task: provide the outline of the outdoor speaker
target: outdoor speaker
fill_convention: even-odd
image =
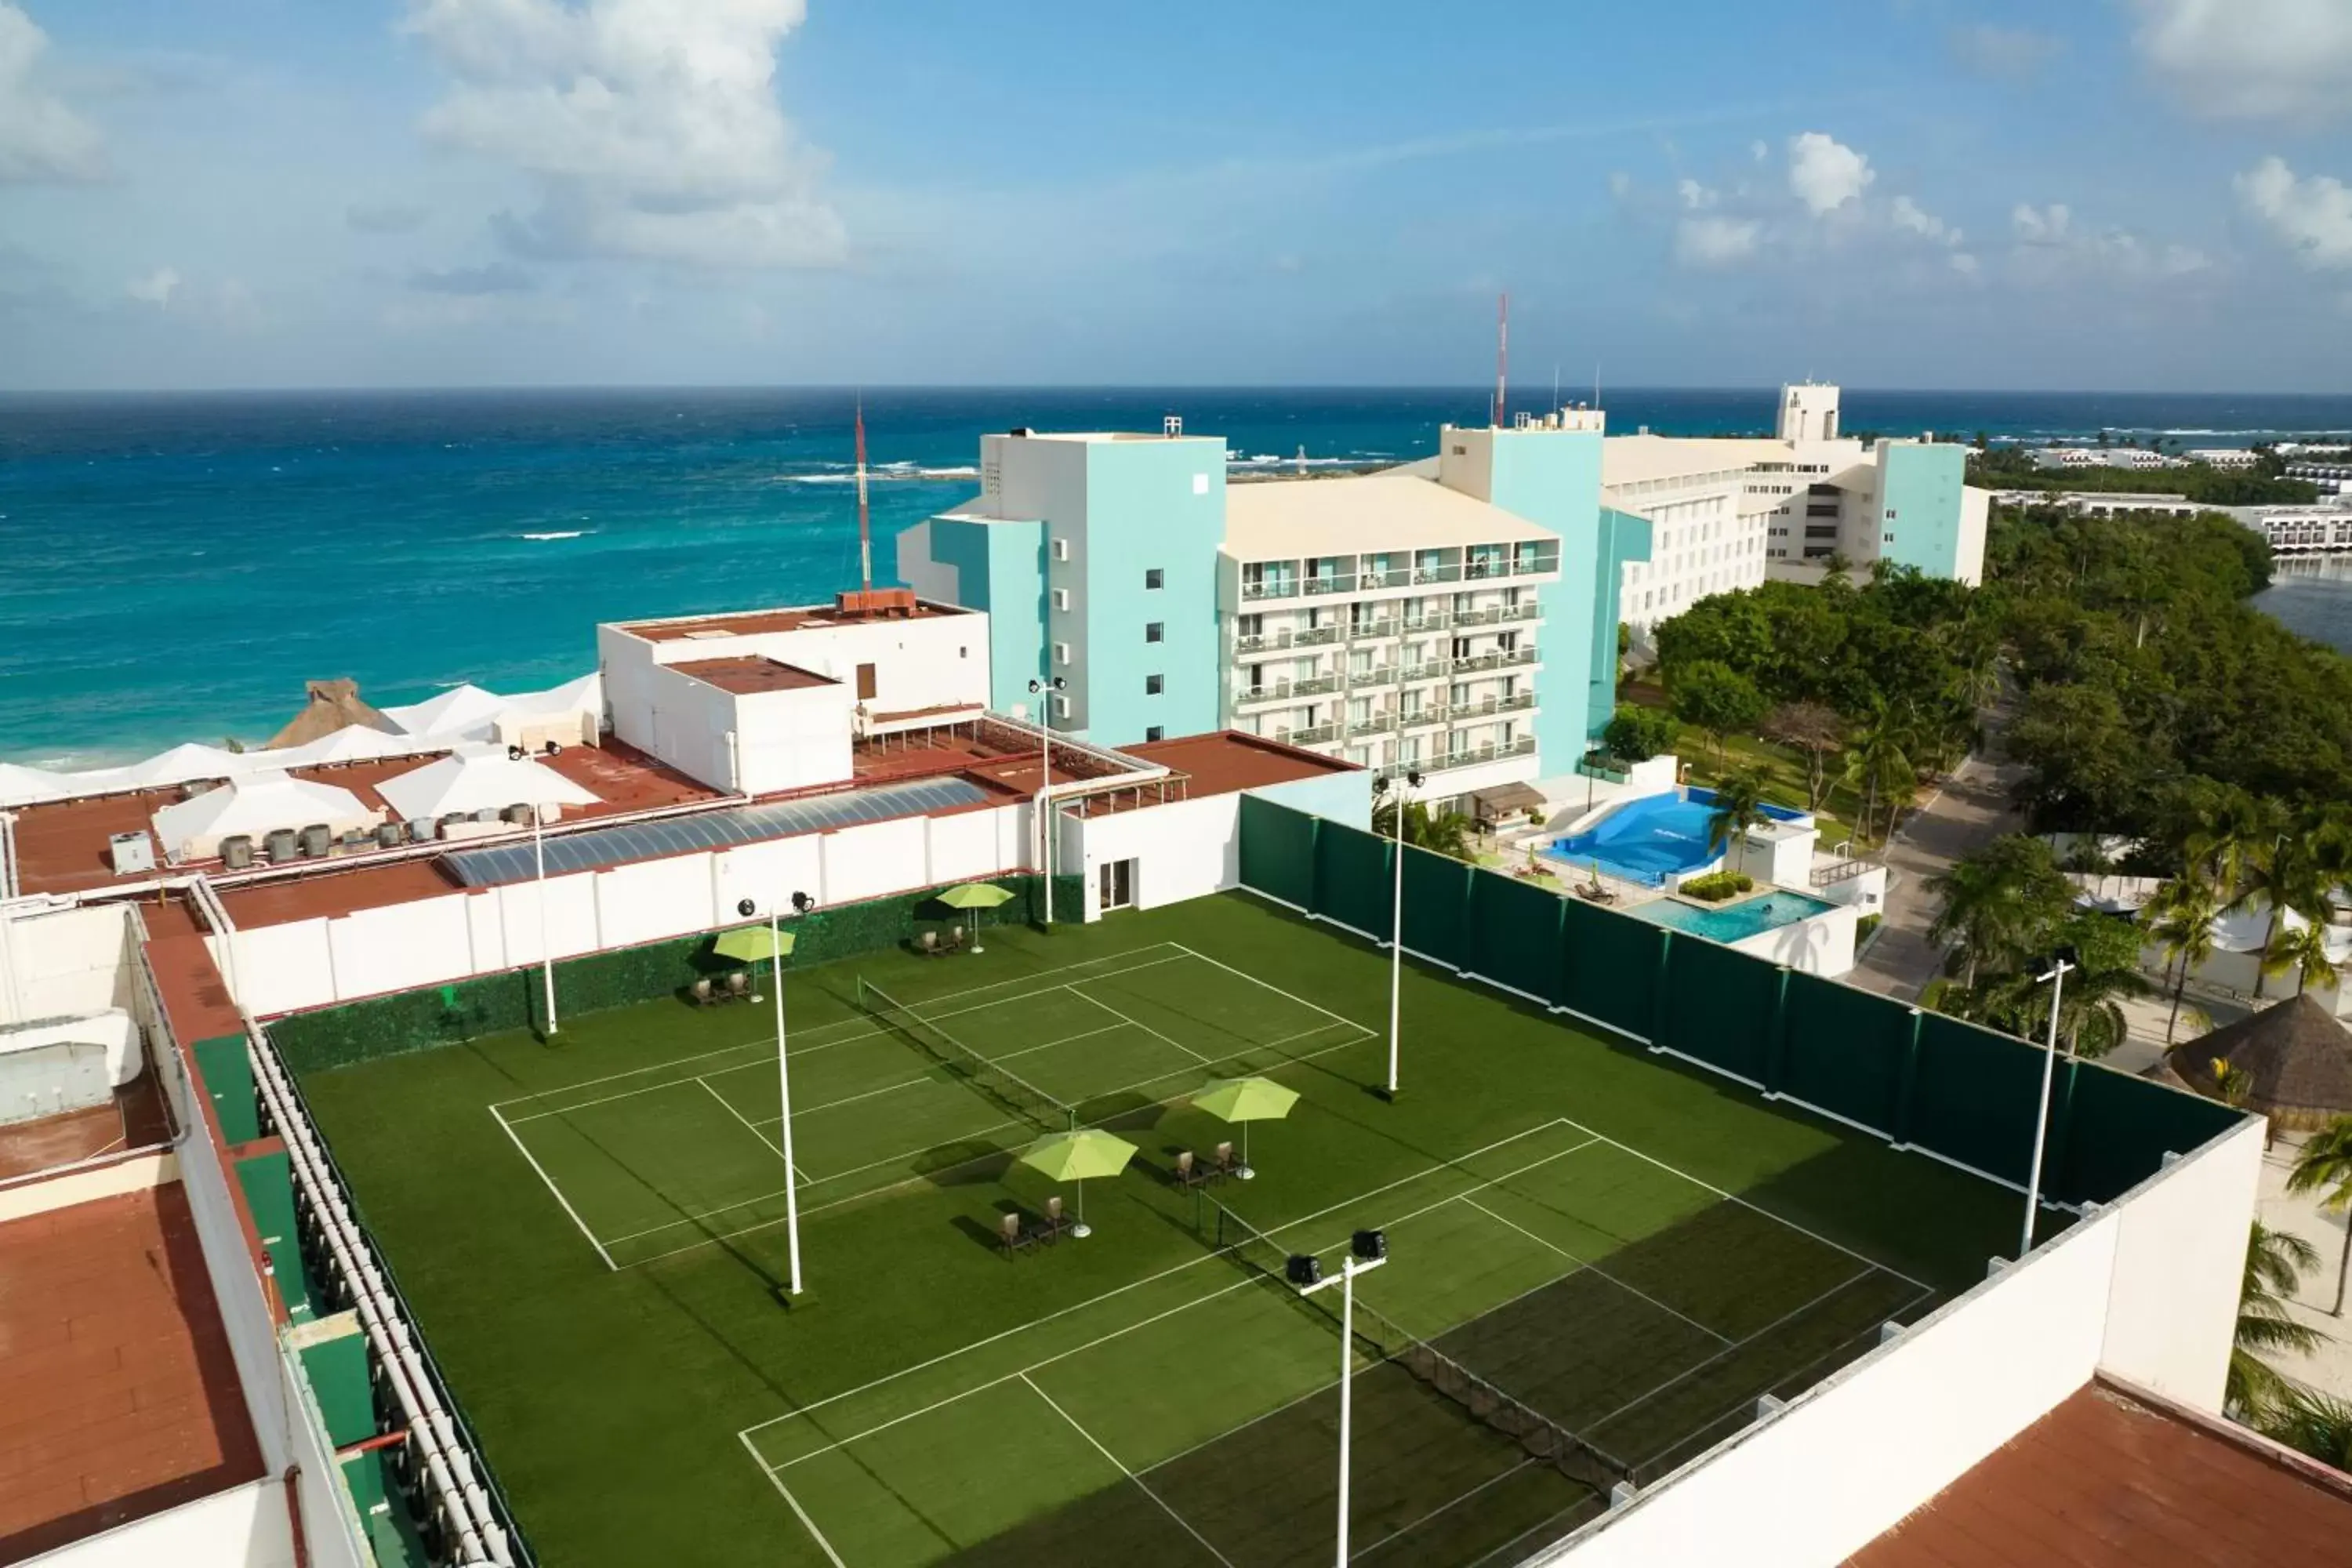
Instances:
[[[1321,1283],[1322,1268],[1318,1258],[1313,1254],[1290,1255],[1286,1263],[1286,1277],[1294,1287],[1304,1289]]]
[[[748,897],[740,900],[737,906],[738,915],[748,918],[756,912],[756,902]]]
[[[1370,1262],[1381,1260],[1387,1256],[1387,1245],[1384,1232],[1375,1229],[1366,1229],[1354,1232],[1351,1244],[1353,1254],[1360,1261]]]

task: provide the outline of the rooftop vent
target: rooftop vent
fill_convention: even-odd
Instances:
[[[841,592],[837,596],[836,608],[841,614],[893,616],[910,616],[917,610],[917,599],[912,590],[904,588],[884,588]]]

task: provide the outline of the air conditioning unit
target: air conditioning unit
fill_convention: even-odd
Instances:
[[[153,872],[156,865],[152,843],[147,832],[141,830],[111,835],[110,840],[110,853],[112,868],[116,875]]]
[[[250,835],[235,835],[220,840],[219,850],[226,868],[230,870],[241,870],[250,867],[254,860],[254,844]]]

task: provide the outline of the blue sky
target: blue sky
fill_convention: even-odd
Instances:
[[[2352,363],[2352,0],[1891,0],[1453,8],[1391,4],[979,5],[938,0],[0,0],[0,386],[36,388],[622,383],[1476,383],[1491,374],[1495,295],[1510,290],[1517,376],[1655,384],[1762,384],[1806,374],[1874,386],[2345,390]]]

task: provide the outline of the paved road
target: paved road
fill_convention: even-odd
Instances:
[[[1883,857],[1890,870],[1885,921],[1877,938],[1859,966],[1845,978],[1850,985],[1912,1001],[1940,971],[1942,952],[1928,942],[1927,933],[1937,912],[1938,901],[1927,889],[1927,880],[1968,853],[2000,835],[2022,830],[2024,822],[2010,805],[2011,792],[2025,770],[1990,751],[1968,759],[1933,799],[1911,816],[1895,837]]]

